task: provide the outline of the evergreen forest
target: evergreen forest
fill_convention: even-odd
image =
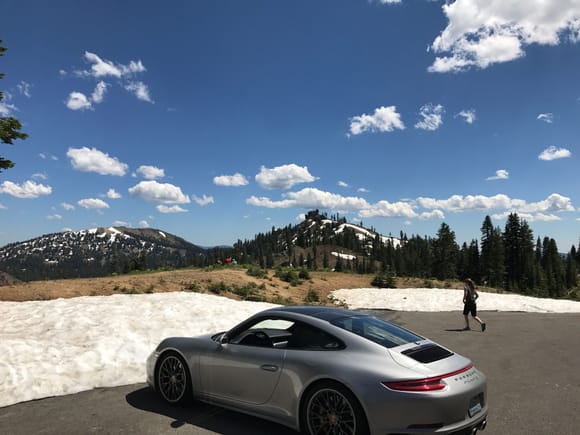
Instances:
[[[337,215],[332,217],[333,225],[308,225],[304,222],[295,226],[289,226],[258,235],[251,241],[239,241],[234,245],[232,255],[242,264],[257,264],[264,268],[269,268],[279,264],[287,264],[314,270],[319,268],[365,274],[385,274],[402,277],[431,278],[442,280],[455,280],[470,277],[479,285],[522,294],[551,298],[574,297],[578,289],[578,272],[580,268],[580,246],[572,246],[567,254],[560,253],[555,239],[547,237],[535,237],[526,220],[521,219],[516,213],[511,213],[503,229],[493,224],[489,216],[485,217],[480,230],[481,236],[461,245],[457,243],[454,231],[446,223],[442,223],[435,237],[408,236],[402,232],[397,244],[391,237],[385,243],[377,232],[373,238],[363,238],[350,226],[343,226],[340,232],[335,231],[338,225],[345,224],[346,220]],[[339,247],[357,255],[351,259],[330,255],[328,246]],[[324,219],[327,215],[321,215],[318,220]]]

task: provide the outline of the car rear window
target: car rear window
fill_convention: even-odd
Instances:
[[[423,340],[423,338],[405,329],[388,322],[369,316],[353,316],[335,319],[330,322],[332,324],[388,348],[400,346],[409,343]]]

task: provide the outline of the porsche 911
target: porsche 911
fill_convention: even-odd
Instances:
[[[287,306],[274,308],[257,313],[228,331],[196,337],[174,337],[164,339],[147,360],[147,381],[167,403],[178,405],[200,401],[273,421],[309,435],[328,434],[474,434],[486,427],[488,410],[485,375],[467,358],[395,324],[358,312],[333,307],[313,306]]]

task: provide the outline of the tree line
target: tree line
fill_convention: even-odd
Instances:
[[[486,216],[481,227],[481,237],[459,245],[454,232],[447,223],[442,223],[435,237],[400,234],[400,243],[393,243],[393,238],[384,239],[378,234],[373,237],[363,238],[350,227],[342,225],[340,232],[335,231],[346,219],[333,216],[333,225],[303,225],[289,226],[258,234],[253,240],[239,241],[234,245],[232,254],[240,263],[257,264],[266,269],[284,262],[313,270],[321,267],[358,273],[387,273],[402,277],[435,278],[441,280],[472,278],[477,284],[523,294],[545,297],[565,297],[578,286],[578,272],[580,268],[580,247],[572,246],[568,253],[560,254],[555,239],[547,237],[536,239],[526,220],[520,218],[517,213],[510,213],[503,229],[494,225],[490,217]],[[347,259],[343,256],[330,256],[328,245],[355,253],[357,258]]]

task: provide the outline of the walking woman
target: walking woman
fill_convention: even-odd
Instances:
[[[464,330],[470,330],[469,319],[469,314],[480,324],[482,332],[486,330],[486,323],[479,318],[477,314],[477,307],[476,300],[478,299],[479,295],[472,280],[468,277],[464,282],[464,291],[463,300],[464,306],[463,313],[465,320],[465,326]]]

